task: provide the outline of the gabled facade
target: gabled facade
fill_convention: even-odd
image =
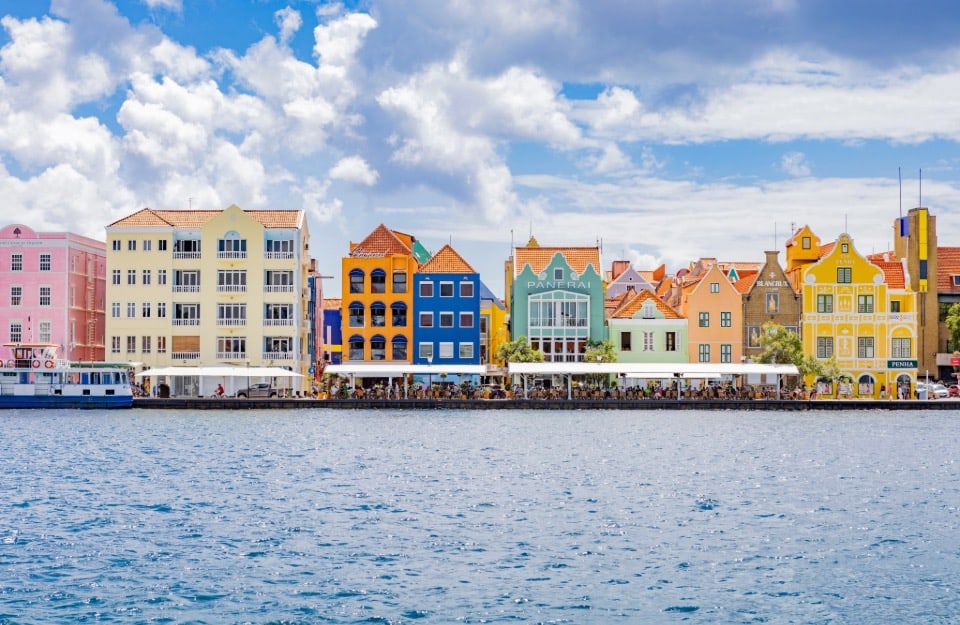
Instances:
[[[801,270],[803,316],[801,333],[805,353],[824,359],[835,357],[842,373],[852,381],[848,386],[840,385],[833,391],[858,397],[879,397],[881,387],[892,389],[916,380],[916,293],[906,288],[902,261],[885,260],[886,267],[879,266],[857,252],[849,235],[841,234],[834,245],[821,248],[826,251],[818,262],[809,264]]]
[[[480,276],[450,245],[444,245],[414,276],[414,309],[415,316],[413,339],[415,347],[413,362],[417,364],[452,365],[480,365]]]
[[[759,341],[764,323],[774,323],[799,334],[801,321],[802,305],[800,294],[792,287],[791,283],[778,260],[778,251],[765,251],[766,260],[759,272],[753,275],[751,280],[744,282],[749,278],[740,278],[736,285],[743,293],[744,342],[743,351],[748,361],[763,351]]]
[[[512,257],[506,262],[506,286],[510,319],[511,339],[526,336],[532,348],[542,352],[547,362],[581,362],[588,342],[606,339],[604,321],[604,287],[601,276],[600,247],[541,247],[532,236],[526,246],[514,248]]]
[[[23,224],[11,224],[0,229],[0,342],[45,342],[62,346],[57,355],[71,361],[104,361],[106,267],[105,246],[103,242],[66,232],[37,232]]]
[[[637,292],[630,289],[608,319],[608,333],[617,357],[617,362],[632,363],[679,363],[688,362],[687,345],[687,320],[648,289]]]
[[[689,362],[712,363],[740,363],[743,356],[743,308],[741,294],[718,263],[706,259],[700,261],[693,272],[684,278],[681,311],[688,321],[688,346]]]
[[[413,236],[389,229],[381,224],[359,243],[350,243],[350,253],[342,259],[342,334],[344,343],[343,362],[412,362],[411,346],[413,337],[413,279],[424,256],[424,249]]]
[[[117,361],[141,361],[145,369],[164,366],[225,364],[287,368],[308,378],[311,362],[308,346],[309,268],[309,234],[303,210],[243,210],[234,205],[222,210],[142,210],[107,226],[108,314],[107,322],[108,358]],[[214,380],[175,378],[170,382],[175,395],[209,394]],[[301,378],[292,378],[291,390],[301,390]]]
[[[612,265],[609,280],[606,287],[606,298],[609,299],[618,297],[624,294],[631,288],[636,294],[645,290],[654,291],[656,285],[635,269],[628,261],[615,261]],[[661,265],[658,269],[662,277],[665,268]],[[655,274],[657,272],[647,272]]]

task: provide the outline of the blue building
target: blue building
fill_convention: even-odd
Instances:
[[[480,296],[481,292],[479,275],[450,245],[444,245],[414,276],[414,317],[412,362],[416,364],[449,365],[480,365]],[[451,376],[446,381],[459,381],[459,377]]]

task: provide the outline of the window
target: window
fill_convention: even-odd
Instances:
[[[386,359],[386,343],[385,338],[381,335],[376,335],[371,338],[370,346],[371,344],[371,360],[381,361]]]
[[[893,338],[891,346],[891,358],[911,358],[912,354],[912,338]]]
[[[247,257],[247,240],[239,238],[239,234],[235,232],[228,232],[224,238],[218,240],[218,244],[217,257],[224,259],[243,259]]]
[[[111,274],[112,276],[111,280],[113,285],[121,285],[121,273],[119,269],[114,269]]]
[[[136,318],[136,302],[127,302],[127,318]]]
[[[174,275],[173,292],[198,292],[200,288],[200,270],[175,270]]]
[[[11,322],[9,328],[9,338],[10,342],[20,342],[23,340],[22,331],[22,322]]]
[[[115,354],[119,354],[121,351],[121,340],[120,336],[111,336],[111,353]]]
[[[555,281],[559,281],[563,280],[563,269],[561,268],[555,268],[553,271],[554,279]]]
[[[393,293],[407,293],[407,275],[403,272],[397,271],[393,272],[392,281],[392,287]]]
[[[128,251],[136,251],[137,247],[137,243],[136,240],[130,239],[132,240],[128,240]]]
[[[165,251],[168,249],[168,245],[167,240],[163,239],[159,239],[161,240],[158,240],[158,250],[161,251]]]
[[[406,337],[400,336],[395,336],[392,341],[392,349],[391,360],[407,360],[407,341]]]
[[[10,306],[22,306],[22,286],[11,286],[10,293]]]
[[[898,300],[890,300],[890,313],[897,313],[901,312],[901,302]]]
[[[23,258],[22,254],[11,254],[11,271],[17,271],[15,272],[23,271]]]
[[[166,302],[157,302],[157,318],[165,318],[167,315],[167,306]]]
[[[136,269],[129,269],[127,272],[127,285],[136,285]]]
[[[418,357],[423,360],[429,361],[433,358],[434,352],[432,343],[426,342],[418,344]]]
[[[159,269],[157,273],[158,281],[158,285],[163,286],[167,285],[167,270],[163,269]]]
[[[348,354],[349,360],[353,360],[360,361],[364,360],[364,341],[363,336],[355,335],[350,338],[348,345]]]
[[[121,314],[121,307],[119,302],[113,302],[111,305],[111,314],[112,318],[120,318]]]
[[[698,362],[710,362],[710,344],[698,344]]]
[[[293,315],[293,306],[290,304],[266,304],[265,309],[265,319],[269,325],[292,325]],[[288,323],[277,323],[279,322],[290,322]]]
[[[167,353],[166,344],[166,336],[158,336],[156,341],[157,347],[157,353]]]
[[[247,290],[247,272],[244,270],[218,270],[217,275],[217,291],[225,293],[245,293]]]
[[[120,251],[121,249],[121,241],[119,240],[113,240],[112,243],[112,251]]]
[[[224,360],[238,360],[246,358],[246,337],[221,336],[223,337],[217,337],[217,358]]]
[[[371,272],[371,293],[382,294],[386,292],[386,272],[380,269],[376,269]]]
[[[173,311],[173,325],[182,326],[190,326],[199,325],[200,304],[185,304],[175,303]]]
[[[438,357],[441,359],[452,359],[454,355],[454,344],[451,342],[439,342],[438,345]]]
[[[151,302],[143,302],[141,308],[141,317],[146,318],[151,318]]]
[[[464,281],[459,283],[459,297],[464,298],[472,298],[474,295],[474,286],[473,282]]]
[[[294,292],[294,275],[292,271],[266,271],[265,276],[264,291],[272,293],[290,293]],[[362,271],[361,274],[361,282],[360,286],[362,292]]]
[[[419,327],[424,328],[429,328],[433,327],[433,312],[421,312],[419,315]]]
[[[464,328],[474,328],[474,316],[473,312],[461,312],[459,316],[459,327]]]
[[[439,290],[440,297],[448,298],[453,297],[454,293],[454,287],[452,282],[440,282],[440,292]]]
[[[152,250],[152,241],[150,240],[144,240],[143,243],[143,251],[148,252]]]
[[[142,285],[150,285],[152,281],[151,270],[145,268],[142,272]]]
[[[801,240],[801,245],[802,249],[811,249],[811,237],[807,236],[803,236]]]
[[[439,327],[444,328],[450,328],[454,327],[454,316],[452,312],[439,312]]]
[[[39,286],[39,306],[51,306],[51,286]]]
[[[620,351],[627,352],[631,351],[631,332],[627,331],[620,333]]]
[[[293,239],[281,239],[279,240],[267,240],[265,250],[266,258],[271,259],[292,259],[294,256],[294,243]]]
[[[852,267],[837,267],[837,283],[842,283],[847,284],[852,282]]]
[[[386,323],[386,306],[380,302],[374,302],[370,307],[371,327],[385,327]]]
[[[474,355],[474,344],[469,342],[465,342],[463,343],[459,343],[459,358],[467,360],[473,359]]]
[[[394,327],[406,327],[407,323],[407,308],[405,303],[393,303],[391,306],[392,315],[391,320],[391,325]]]
[[[858,358],[874,358],[874,337],[858,337]]]
[[[720,363],[732,363],[732,345],[728,344],[721,344],[720,349]]]
[[[833,294],[817,294],[817,313],[833,313]]]
[[[425,281],[420,283],[419,288],[419,292],[420,297],[433,297],[433,283]]]
[[[52,341],[52,322],[47,320],[41,320],[38,324],[38,339],[40,342],[49,343]]]
[[[224,326],[245,326],[247,321],[246,311],[248,306],[244,303],[220,303],[217,307],[217,325]]]
[[[363,327],[365,322],[365,311],[362,303],[356,302],[352,302],[349,307],[348,323],[350,327]]]
[[[849,244],[845,242],[841,244],[841,253],[845,254],[849,252]]]
[[[126,336],[126,353],[136,353],[136,336]]]
[[[141,336],[141,353],[151,353],[151,336]]]
[[[720,326],[723,327],[728,327],[726,328],[732,327],[732,312],[720,312]]]
[[[673,352],[677,351],[677,333],[671,331],[665,333],[665,352]]]
[[[354,269],[349,273],[349,293],[363,293],[364,289],[364,279],[365,275],[362,271]]]
[[[654,341],[654,332],[650,331],[643,331],[643,352],[651,352],[655,350]]]
[[[960,275],[956,274],[951,276],[952,284],[952,286],[956,287],[960,287]]]
[[[709,327],[710,320],[709,322],[710,312],[698,312],[698,323],[699,327]]]
[[[766,313],[771,315],[779,313],[779,293],[767,293],[765,296],[765,309]]]
[[[51,271],[51,254],[44,253],[40,254],[39,261],[39,270],[47,272]]]
[[[874,295],[858,295],[858,313],[863,314],[870,314],[874,312]]]
[[[720,292],[719,283],[720,282],[711,282],[710,285],[710,293],[714,294],[718,294]]]

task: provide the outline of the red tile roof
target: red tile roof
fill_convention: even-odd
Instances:
[[[519,275],[523,270],[525,266],[529,265],[534,273],[538,274],[545,270],[557,253],[561,253],[572,270],[582,275],[589,265],[601,276],[600,251],[599,247],[528,247],[515,247],[514,275]],[[537,241],[530,239],[534,244]]]
[[[675,309],[648,290],[645,289],[637,293],[628,292],[621,304],[610,316],[610,318],[621,319],[629,319],[634,317],[640,310],[646,301],[653,301],[659,311],[668,319],[679,319],[683,318]]]
[[[960,247],[937,247],[937,256],[938,274],[936,278],[937,282],[936,287],[938,292],[960,292],[960,287],[954,285],[953,276],[960,275]]]
[[[445,244],[438,252],[431,257],[429,261],[422,266],[420,270],[425,273],[477,273],[449,244]]]
[[[224,210],[157,210],[145,208],[112,223],[107,227],[134,227],[155,226],[181,228],[199,228],[212,219],[222,214]],[[296,209],[289,210],[244,210],[245,213],[267,228],[299,228],[303,224],[304,214],[302,210]]]
[[[351,244],[349,257],[384,257],[394,255],[412,255],[412,237],[393,231],[381,224],[359,243]]]

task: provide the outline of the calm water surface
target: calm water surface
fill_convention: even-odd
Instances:
[[[960,610],[960,532],[957,428],[960,413],[930,412],[785,413],[683,412],[431,412],[339,411],[181,413],[137,410],[113,412],[0,412],[0,623],[928,623],[955,623]]]

